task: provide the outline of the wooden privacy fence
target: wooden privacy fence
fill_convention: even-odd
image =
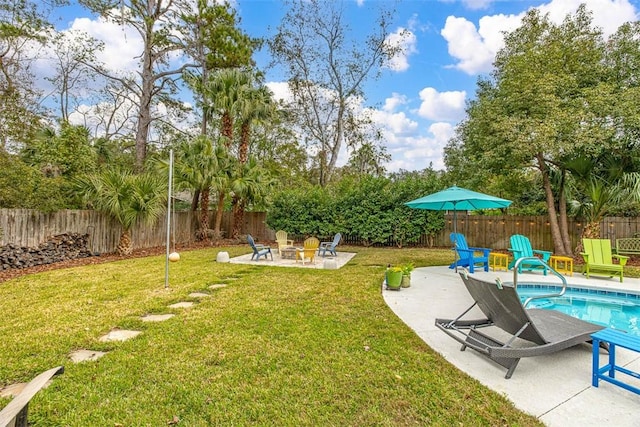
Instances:
[[[19,209],[0,209],[0,245],[13,244],[25,247],[36,247],[53,235],[67,233],[89,234],[89,250],[101,253],[115,253],[122,228],[116,221],[101,213],[89,210],[64,210],[52,213],[43,213],[35,210]],[[457,230],[465,235],[470,246],[504,249],[509,248],[509,237],[515,233],[527,236],[535,249],[554,250],[547,216],[488,216],[457,214]],[[152,228],[139,223],[131,229],[134,248],[146,248],[166,245],[166,216],[162,216]],[[610,238],[613,244],[616,238],[640,236],[640,217],[607,217],[601,223],[601,238]],[[194,241],[195,232],[198,227],[197,213],[189,211],[172,213],[173,226],[170,241],[180,245]],[[266,226],[266,212],[246,212],[241,234],[252,234],[259,242],[275,241],[275,232]],[[445,229],[434,236],[423,236],[417,245],[444,247],[451,247],[449,235],[453,230],[453,215],[447,214],[445,218]],[[578,220],[569,219],[573,248],[578,244],[584,224]],[[221,229],[225,237],[231,234],[232,214],[224,211]],[[362,244],[359,236],[350,236],[343,233],[343,244]],[[396,244],[391,238],[386,244],[392,246]],[[210,212],[210,223],[215,216],[215,212]],[[332,236],[317,236],[325,239]]]
[[[553,242],[549,222],[547,216],[494,216],[468,215],[457,213],[457,231],[465,234],[466,239],[470,246],[485,247],[496,249],[507,249],[509,245],[509,239],[512,234],[519,234],[527,236],[534,248],[553,251]],[[640,217],[605,217],[601,223],[601,238],[608,238],[614,243],[616,238],[640,236]],[[436,235],[433,240],[435,246],[451,246],[449,236],[453,229],[453,214],[445,215],[445,229]],[[568,226],[573,249],[577,247],[585,224],[581,220],[569,218]]]
[[[94,252],[103,253],[115,252],[121,233],[121,227],[117,222],[106,215],[92,210],[63,210],[51,213],[43,213],[36,210],[20,209],[0,209],[0,245],[13,244],[24,247],[36,247],[52,236],[65,233],[89,234],[89,249]],[[155,225],[136,224],[131,230],[133,244],[135,249],[162,246],[166,245],[166,215],[162,215]],[[198,226],[197,214],[190,211],[172,212],[172,230],[169,241],[184,245],[194,240],[195,232]],[[243,233],[250,233],[260,240],[273,240],[276,235],[265,226],[266,212],[246,212]],[[231,234],[232,216],[230,212],[224,212],[221,229],[226,237]],[[211,219],[215,217],[215,212],[211,212]]]

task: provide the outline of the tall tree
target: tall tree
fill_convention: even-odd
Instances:
[[[34,78],[31,67],[39,49],[35,47],[46,42],[48,30],[51,26],[47,20],[47,16],[51,8],[65,3],[64,0],[35,1],[29,0],[5,0],[0,3],[0,100],[0,150],[15,148],[31,138],[40,125],[39,121],[43,113],[39,108],[39,98],[41,94],[35,89]]]
[[[544,190],[551,231],[556,253],[572,254],[568,231],[563,197],[564,189],[553,186],[552,178],[554,170],[562,171],[566,160],[578,154],[600,152],[605,144],[611,144],[613,132],[600,106],[612,101],[610,85],[605,82],[604,55],[605,44],[601,32],[593,26],[591,14],[582,5],[574,15],[567,16],[561,25],[553,25],[548,16],[542,16],[538,10],[531,10],[523,19],[522,26],[505,37],[505,47],[497,54],[491,79],[479,82],[476,100],[471,102],[467,110],[468,117],[459,128],[458,139],[453,144],[464,151],[476,165],[466,167],[486,168],[499,173],[525,168],[537,170]],[[557,210],[559,200],[562,206]]]
[[[183,19],[186,24],[185,35],[183,40],[185,52],[191,57],[196,67],[188,72],[187,83],[191,86],[200,104],[202,104],[202,93],[213,73],[222,69],[246,67],[252,65],[251,57],[255,48],[259,46],[261,42],[246,35],[238,26],[239,20],[227,1],[221,3],[211,0],[197,0],[193,7],[183,13]],[[203,114],[201,125],[201,134],[206,135],[210,117]]]
[[[246,163],[248,158],[249,153],[252,125],[268,119],[275,114],[275,105],[272,99],[272,92],[265,86],[255,87],[248,85],[242,90],[237,111],[240,124],[240,140],[238,150],[238,159],[240,163]]]
[[[314,0],[288,0],[289,9],[283,18],[275,37],[268,42],[275,61],[282,65],[288,74],[289,83],[294,99],[289,107],[296,115],[302,138],[315,148],[319,161],[319,183],[325,186],[333,172],[343,143],[350,144],[347,135],[355,133],[350,127],[359,125],[355,111],[349,104],[363,98],[363,87],[366,81],[379,76],[384,64],[401,50],[400,45],[393,45],[388,39],[393,12],[380,10],[376,23],[369,25],[371,31],[367,36],[354,35],[345,21],[345,2]],[[360,32],[368,24],[361,23]]]
[[[52,39],[55,68],[54,75],[47,78],[54,86],[56,92],[52,94],[60,109],[60,120],[68,123],[70,113],[77,108],[81,96],[86,93],[91,83],[95,80],[93,71],[84,64],[95,62],[95,51],[99,50],[103,44],[81,32],[65,32],[55,34]]]
[[[232,238],[238,239],[242,230],[244,210],[252,204],[260,203],[266,198],[273,183],[268,171],[261,167],[255,158],[249,158],[245,163],[235,162],[230,183],[230,190],[234,193],[233,216]]]
[[[140,56],[140,67],[135,78],[125,77],[103,66],[92,65],[97,72],[110,79],[120,82],[133,96],[138,108],[135,134],[136,156],[136,168],[142,170],[147,154],[147,146],[153,123],[158,117],[154,115],[154,106],[161,100],[166,104],[173,104],[172,96],[177,92],[176,80],[180,78],[183,71],[194,64],[184,63],[172,66],[171,59],[172,55],[182,53],[184,45],[179,37],[182,29],[181,10],[189,7],[188,0],[122,0],[118,2],[111,0],[78,0],[81,4],[103,17],[121,25],[133,28],[141,38],[143,46]]]

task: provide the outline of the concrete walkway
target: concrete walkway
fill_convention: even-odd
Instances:
[[[411,287],[398,291],[382,290],[383,297],[390,308],[432,348],[444,356],[449,362],[490,388],[504,395],[520,409],[537,417],[548,426],[568,427],[612,425],[619,426],[640,426],[640,396],[609,383],[601,382],[598,388],[591,386],[591,345],[584,344],[550,355],[521,359],[511,379],[504,379],[506,369],[492,362],[471,349],[461,352],[459,343],[435,327],[435,318],[455,318],[474,303],[461,280],[454,271],[445,266],[414,269],[411,278]],[[569,285],[575,285],[640,292],[640,280],[625,278],[622,284],[616,279],[598,278],[585,279],[581,274],[567,277]],[[616,349],[617,363],[640,373],[640,354],[623,349]],[[545,276],[536,272],[519,274],[518,280],[524,282],[546,282],[559,283],[559,279],[553,275]],[[513,272],[476,272],[475,276],[492,281],[499,277],[506,282],[513,281]],[[484,316],[479,311],[470,313],[478,318]],[[601,364],[606,360],[606,354],[601,352]],[[640,386],[640,381],[632,380],[633,385]]]

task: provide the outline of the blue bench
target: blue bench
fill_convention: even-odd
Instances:
[[[617,365],[615,359],[616,351],[616,346],[628,349],[636,352],[640,352],[640,337],[635,336],[616,330],[605,328],[591,335],[593,342],[592,386],[598,387],[599,380],[603,380],[621,387],[637,394],[640,394],[640,388],[631,385],[623,382],[616,378],[614,373],[617,371],[638,379],[640,379],[640,373],[635,372]],[[609,347],[608,363],[600,368],[599,355],[599,347],[601,343],[608,343]]]

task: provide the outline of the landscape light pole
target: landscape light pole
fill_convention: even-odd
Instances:
[[[172,191],[173,169],[173,149],[170,150],[169,167],[168,192],[167,211],[167,219],[166,242],[166,248],[165,271],[165,289],[169,289],[169,266],[170,244],[171,217]]]

